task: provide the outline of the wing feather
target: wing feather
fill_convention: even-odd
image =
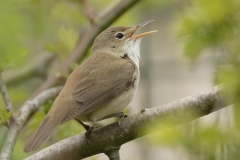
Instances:
[[[135,77],[134,73],[136,68],[135,64],[129,58],[123,59],[119,56],[114,56],[113,54],[105,53],[100,53],[97,55],[92,55],[85,64],[92,67],[87,67],[83,65],[83,66],[79,68],[79,71],[84,74],[78,77],[79,79],[76,84],[72,92],[72,95],[76,102],[69,111],[63,121],[68,121],[66,120],[72,119],[84,114],[89,113],[108,103],[113,100],[113,99],[124,91],[128,90],[132,86],[128,84],[134,83]],[[84,72],[80,70],[84,68]]]

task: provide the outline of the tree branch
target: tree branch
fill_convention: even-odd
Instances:
[[[4,104],[5,102],[7,112],[11,112],[13,109],[13,107],[9,96],[7,88],[2,77],[1,71],[0,73],[0,87],[3,98],[4,100]]]
[[[26,160],[54,159],[63,160],[67,159],[76,160],[88,157],[96,154],[103,153],[107,153],[115,148],[120,148],[121,145],[132,140],[148,134],[178,125],[186,123],[201,117],[209,114],[222,108],[228,106],[225,102],[223,97],[222,90],[219,86],[213,88],[204,92],[181,99],[174,102],[157,107],[143,110],[139,113],[135,114],[123,119],[118,122],[93,130],[91,134],[91,138],[86,142],[84,133],[63,140],[36,153],[25,159]],[[157,126],[162,126],[162,128],[156,128],[153,131],[151,126],[155,125],[158,124],[163,124]],[[164,125],[164,124],[170,121],[169,125]],[[145,129],[151,127],[151,130]]]
[[[88,50],[92,44],[96,36],[103,30],[115,21],[119,17],[135,4],[141,0],[122,0],[111,8],[109,11],[102,15],[95,18],[95,23],[89,27],[89,25],[86,30],[81,37],[80,41],[75,49],[65,61],[60,65],[60,69],[59,72],[64,72],[68,71],[72,63],[80,61],[85,55],[86,55]],[[51,86],[57,81],[57,77],[53,75],[52,75],[47,78],[47,79],[36,91],[31,97],[32,98],[33,98],[43,91],[50,87]]]
[[[10,157],[12,152],[15,145],[16,140],[19,133],[26,121],[31,113],[36,111],[39,107],[49,99],[54,97],[58,95],[58,94],[62,88],[63,87],[56,87],[47,90],[38,95],[37,97],[32,100],[27,101],[19,110],[19,111],[15,113],[12,117],[10,122],[9,129],[7,136],[5,140],[4,145],[1,151],[0,159],[3,160],[10,160]]]

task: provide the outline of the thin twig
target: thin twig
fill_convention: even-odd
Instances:
[[[4,80],[3,80],[1,72],[0,73],[0,87],[4,102],[5,103],[7,112],[11,112],[13,109],[13,107],[10,99],[6,85],[4,82]]]
[[[25,159],[26,160],[56,159],[61,160],[69,159],[74,160],[82,159],[96,154],[103,153],[107,151],[112,148],[120,148],[121,145],[135,139],[148,134],[168,128],[172,127],[192,121],[196,119],[214,112],[229,105],[225,103],[224,98],[221,87],[217,86],[213,88],[204,92],[187,97],[168,104],[162,105],[158,107],[143,110],[139,113],[135,114],[123,119],[118,122],[93,130],[91,134],[91,138],[86,142],[84,133],[63,140],[36,153]],[[161,128],[155,127],[151,127],[151,130],[147,129],[150,126],[155,126],[161,126]]]
[[[96,17],[94,12],[91,6],[90,5],[88,0],[80,0],[80,3],[84,6],[85,10],[85,12],[84,13],[92,25],[93,24],[94,24],[95,17]]]
[[[2,160],[10,160],[11,155],[16,142],[17,137],[20,131],[31,113],[35,112],[39,107],[49,99],[50,99],[58,95],[58,94],[62,88],[63,87],[56,87],[54,88],[53,88],[46,90],[40,94],[35,98],[32,100],[27,101],[19,110],[19,111],[15,113],[12,117],[7,136],[5,140],[4,145],[1,151],[0,158]]]

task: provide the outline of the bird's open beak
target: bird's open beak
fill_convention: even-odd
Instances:
[[[144,22],[140,24],[138,24],[138,25],[134,27],[133,32],[130,37],[130,38],[134,39],[138,39],[142,37],[146,36],[153,33],[157,32],[159,30],[155,30],[143,33],[139,34],[135,36],[133,36],[134,33],[147,24],[153,21],[154,20],[149,20]]]

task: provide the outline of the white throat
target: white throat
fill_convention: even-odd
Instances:
[[[127,54],[131,60],[133,60],[138,67],[139,68],[140,51],[140,46],[141,38],[134,40],[131,39],[127,41],[124,47],[124,50]]]

